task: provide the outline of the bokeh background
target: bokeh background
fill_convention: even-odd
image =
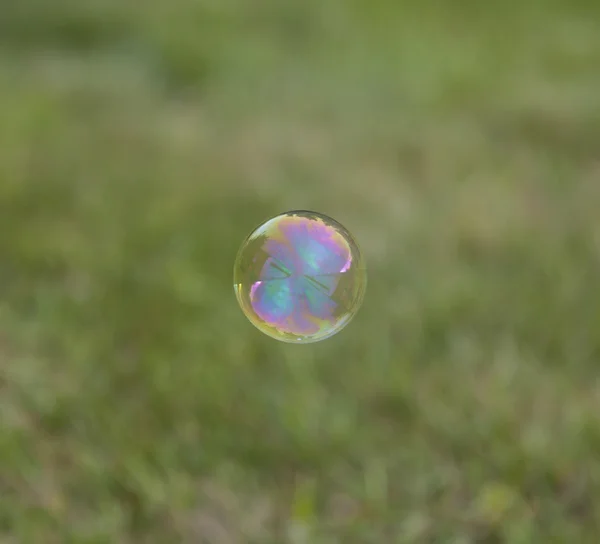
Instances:
[[[598,543],[600,519],[600,3],[580,0],[429,1],[401,0],[5,0],[0,3],[0,540],[1,544],[274,543],[349,544],[426,543]],[[331,340],[310,346],[289,346],[260,335],[243,316],[232,293],[232,266],[239,244],[256,225],[280,211],[309,208],[335,217],[356,235],[368,260],[369,284],[363,308],[349,327]]]

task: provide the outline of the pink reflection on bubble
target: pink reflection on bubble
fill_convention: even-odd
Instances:
[[[342,269],[341,268],[340,273],[343,273],[349,270],[350,267],[352,262],[352,256],[350,252],[348,255],[348,258]]]
[[[262,283],[262,281],[257,281],[251,286],[250,293],[250,300],[253,301],[255,296],[256,291],[260,286]]]

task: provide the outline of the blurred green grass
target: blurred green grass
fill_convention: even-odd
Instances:
[[[597,365],[600,361],[600,7],[585,1],[438,2],[221,0],[129,1],[20,0],[1,7],[0,38],[0,543],[337,543],[595,543],[600,530],[600,390]],[[325,343],[305,347],[280,345],[260,335],[241,315],[232,292],[232,263],[239,244],[254,226],[269,216],[294,207],[314,209],[336,217],[357,235],[369,262],[369,287],[364,307],[348,329]]]

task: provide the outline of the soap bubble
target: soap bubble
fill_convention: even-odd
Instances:
[[[245,315],[260,331],[277,340],[293,343],[308,343],[323,340],[335,334],[345,327],[358,311],[364,296],[366,285],[366,268],[358,246],[352,235],[341,224],[326,216],[312,211],[290,211],[272,218],[255,229],[242,244],[235,261],[234,270],[234,287],[237,299]]]

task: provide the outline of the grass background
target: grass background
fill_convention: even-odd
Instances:
[[[280,0],[23,0],[0,3],[0,540],[1,544],[106,543],[453,543],[596,543],[600,532],[600,213],[600,3],[575,0],[490,1]],[[368,259],[369,285],[364,306],[350,326],[332,340],[310,346],[289,346],[264,338],[244,319],[233,296],[231,267],[239,244],[252,228],[271,215],[296,208],[314,209],[337,218],[357,236]]]

